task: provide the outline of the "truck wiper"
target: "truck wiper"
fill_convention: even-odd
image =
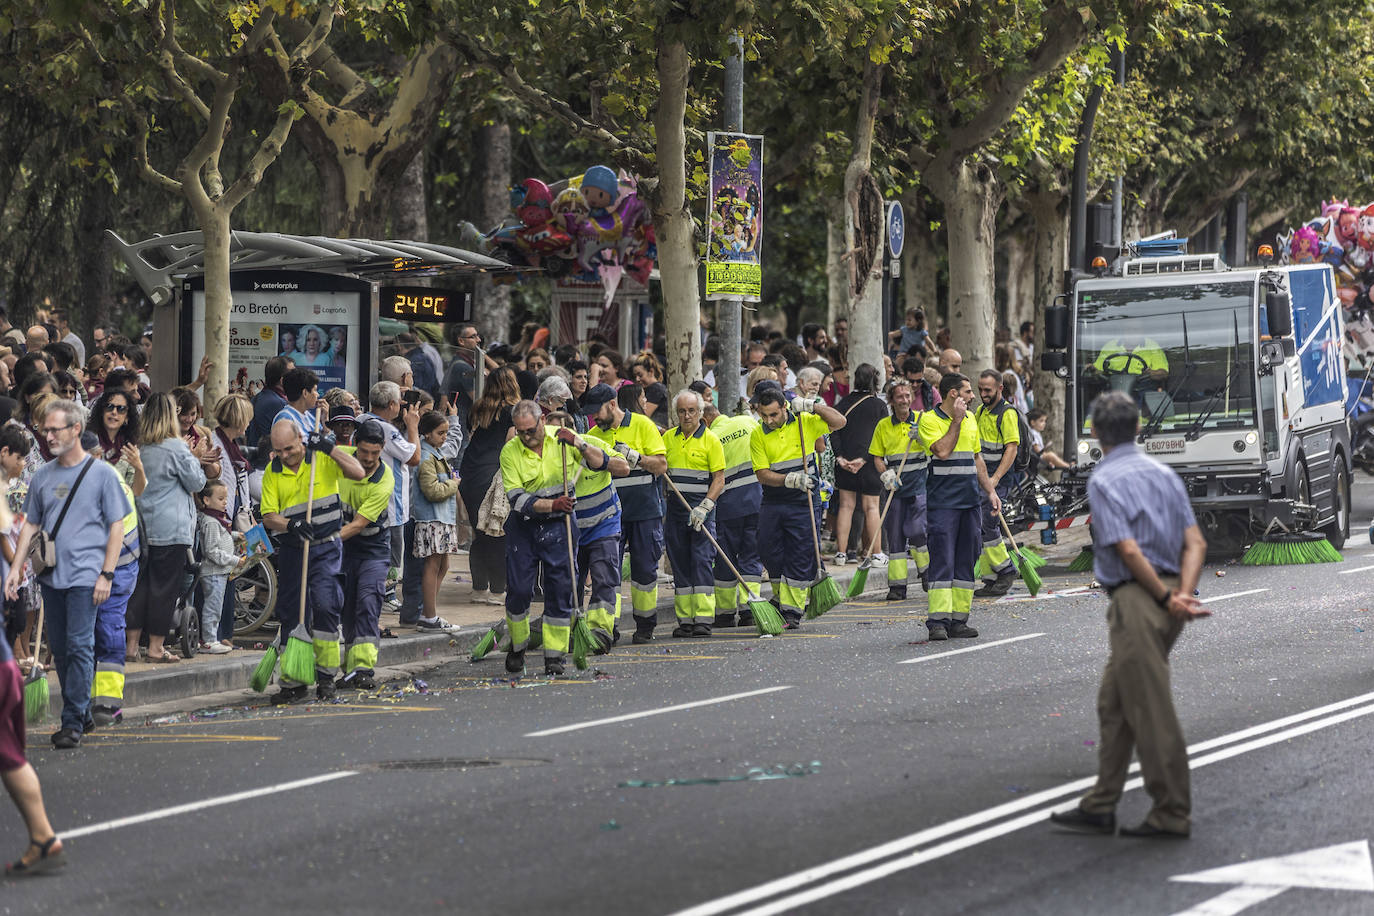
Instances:
[[[1211,398],[1193,422],[1184,433],[1185,441],[1196,441],[1199,437],[1203,424],[1215,409],[1223,394],[1228,392],[1233,382],[1233,377],[1237,375],[1242,365],[1239,355],[1238,322],[1233,312],[1234,352],[1236,356],[1235,360],[1222,385],[1215,390]]]
[[[1165,408],[1174,402],[1174,398],[1191,376],[1196,367],[1190,358],[1190,349],[1187,325],[1186,314],[1182,314],[1184,349],[1184,371],[1179,380],[1155,408],[1145,426],[1139,433],[1137,437],[1137,443],[1142,444],[1155,433],[1159,431],[1162,425]]]

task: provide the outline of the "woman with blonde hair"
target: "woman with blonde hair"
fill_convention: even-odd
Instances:
[[[205,487],[206,475],[200,462],[184,439],[177,406],[170,394],[151,394],[141,413],[139,425],[140,454],[147,482],[143,493],[135,499],[143,531],[140,573],[126,613],[126,661],[136,661],[142,632],[147,629],[149,638],[147,661],[170,664],[178,659],[164,647],[178,595],[183,586],[189,550],[194,541],[197,512],[194,497]]]

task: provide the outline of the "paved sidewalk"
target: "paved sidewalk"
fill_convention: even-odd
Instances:
[[[504,613],[500,606],[474,602],[466,553],[452,556],[449,575],[440,590],[440,614],[459,629],[445,633],[422,632],[401,624],[396,613],[384,613],[380,619],[383,633],[379,654],[379,668],[431,661],[438,662],[467,653]],[[125,707],[171,702],[226,691],[245,690],[266,645],[275,638],[275,630],[266,629],[235,640],[238,649],[225,655],[200,655],[171,664],[130,663],[126,668]],[[1019,542],[1032,545],[1054,565],[1066,565],[1087,541],[1086,528],[1061,531],[1059,545],[1041,549],[1034,534],[1021,535]],[[675,622],[672,581],[660,578],[658,614],[660,624]],[[887,586],[882,568],[870,571],[864,595],[883,594]],[[859,567],[851,565],[831,570],[843,593]],[[49,673],[51,702],[54,713],[61,709],[61,700],[55,675]],[[630,599],[628,582],[623,591],[624,614],[629,614]],[[531,611],[536,617],[539,611],[537,604]],[[394,638],[384,638],[389,630]]]

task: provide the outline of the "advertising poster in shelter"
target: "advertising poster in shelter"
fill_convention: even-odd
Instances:
[[[709,239],[706,260],[706,295],[708,299],[736,299],[755,302],[761,301],[762,274],[761,263],[763,223],[762,192],[762,136],[713,132],[707,134],[710,151],[708,233]]]
[[[295,272],[267,273],[234,273],[229,335],[229,389],[248,392],[262,380],[267,360],[278,355],[290,356],[297,367],[310,369],[319,378],[319,394],[339,386],[358,391],[363,349],[361,339],[368,329],[360,323],[370,304],[370,286],[350,278]],[[192,366],[198,365],[204,350],[204,293],[197,281],[191,288],[191,321],[187,323]]]

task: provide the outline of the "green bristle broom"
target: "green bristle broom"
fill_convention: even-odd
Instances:
[[[1047,565],[1048,561],[1037,553],[1031,547],[1018,545],[1018,548],[1027,563],[1033,568],[1038,570]]]
[[[298,623],[286,640],[280,654],[281,677],[305,685],[314,684],[316,679],[314,649],[306,619],[307,607],[307,581],[310,551],[310,543],[308,538],[302,546]],[[316,464],[311,456],[305,522],[306,531],[313,535],[313,503],[316,475]],[[317,407],[316,418],[317,429],[322,427],[323,421]]]
[[[757,596],[745,582],[742,576],[729,557],[722,549],[714,536],[704,525],[701,530],[709,540],[716,551],[718,557],[723,559],[747,597],[746,602],[753,617],[758,634],[775,636],[781,634],[784,628],[784,621],[772,603]],[[663,479],[671,490],[690,512],[690,506],[681,492],[670,478],[665,475]]]
[[[622,559],[621,570],[622,581],[630,580],[631,572],[630,557],[628,551],[627,551]]]
[[[867,554],[856,571],[845,594],[846,599],[856,598],[863,592],[872,562],[872,555],[879,543],[888,511],[895,500],[897,489],[889,491],[886,503],[883,508],[877,528],[869,544]],[[897,471],[899,486],[901,475],[906,465],[913,441],[909,437],[907,446]],[[809,601],[807,617],[811,617]]]
[[[39,660],[43,639],[44,609],[41,603],[34,634],[33,653],[33,665],[28,676],[24,682],[23,692],[26,720],[31,724],[39,723],[47,716],[50,694],[48,681]]]
[[[470,662],[479,662],[494,649],[505,628],[504,620],[491,627],[473,649],[470,655]]]
[[[1017,545],[1011,535],[1010,529],[1004,517],[999,513],[998,518],[1005,533],[1007,546],[1011,554],[1018,574],[1027,588],[1032,597],[1037,595],[1042,586],[1042,580],[1035,568],[1028,562],[1026,557]]]
[[[993,575],[993,571],[989,568],[984,555],[981,552],[975,564],[974,575],[975,581],[982,579],[989,578]]]
[[[1317,532],[1284,532],[1265,534],[1250,547],[1241,558],[1240,563],[1247,566],[1302,565],[1321,563],[1341,562],[1344,558],[1323,535]]]
[[[274,640],[267,648],[262,658],[252,673],[250,680],[251,689],[259,693],[264,692],[270,684],[278,662],[278,649],[277,644]]]
[[[826,570],[820,547],[812,490],[809,486],[806,490],[808,517],[813,537],[813,544],[817,559],[819,580],[811,587],[805,614],[806,619],[814,619],[820,617],[836,606],[842,603],[844,599],[837,584]],[[806,472],[806,447],[804,425],[798,417],[798,427],[803,465],[803,471]]]
[[[1068,571],[1072,573],[1078,573],[1090,571],[1093,567],[1094,559],[1093,548],[1090,546],[1085,546],[1067,567]]]
[[[587,670],[588,666],[587,655],[593,651],[596,645],[595,639],[585,617],[578,612],[571,630],[571,645],[574,664],[577,670]]]

